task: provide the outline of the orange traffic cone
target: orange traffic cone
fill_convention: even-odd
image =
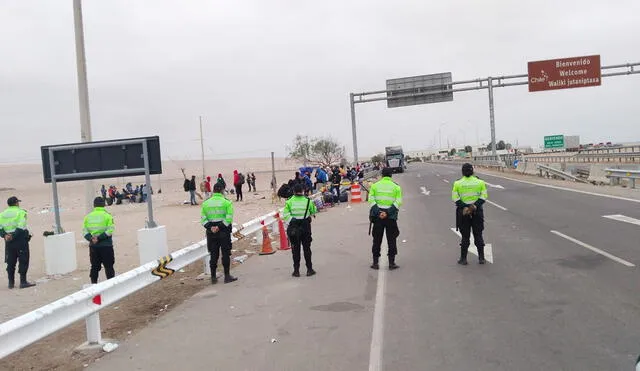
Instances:
[[[259,255],[268,255],[273,254],[276,252],[272,247],[271,241],[270,238],[269,233],[266,226],[264,225],[264,221],[260,223],[263,225],[262,228],[263,240],[262,249]]]
[[[276,214],[276,218],[278,219],[278,225],[280,237],[280,245],[279,250],[290,250],[289,242],[287,236],[286,231],[284,227],[284,223],[282,219],[279,214]]]

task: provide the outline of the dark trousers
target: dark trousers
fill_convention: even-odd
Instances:
[[[22,239],[5,242],[5,262],[7,265],[7,271],[9,280],[13,281],[15,274],[16,264],[19,263],[18,273],[22,276],[26,276],[27,271],[28,271],[30,254],[29,249],[29,245],[27,241]]]
[[[397,254],[397,242],[396,240],[400,233],[398,227],[397,220],[388,219],[378,219],[373,225],[372,233],[373,239],[372,253],[374,262],[378,262],[381,252],[381,244],[386,230],[386,235],[388,246],[388,256],[390,261],[394,261],[395,257]]]
[[[237,198],[237,201],[242,201],[243,199],[242,189],[242,185],[235,185],[235,190]]]
[[[287,234],[291,244],[294,270],[299,270],[301,257],[301,246],[302,248],[307,269],[312,270],[312,258],[311,245],[312,241],[311,224],[308,220],[292,220],[288,227]]]
[[[470,236],[473,232],[474,243],[478,251],[479,258],[484,260],[484,247],[485,245],[482,234],[484,227],[484,217],[482,212],[475,211],[477,212],[472,216],[461,216],[460,218],[459,229],[462,236],[460,245],[461,249],[461,259],[465,260],[467,256],[468,248],[470,244]]]
[[[89,247],[90,255],[90,261],[91,265],[90,274],[91,283],[95,285],[98,281],[99,273],[103,265],[107,279],[112,279],[115,275],[114,267],[115,261],[114,251],[113,246],[99,246],[97,247]]]
[[[210,263],[211,274],[213,278],[216,275],[217,263],[220,256],[220,252],[222,252],[222,263],[225,276],[230,276],[230,258],[232,246],[231,237],[230,233],[224,231],[220,231],[216,233],[207,232],[207,247],[211,256]]]

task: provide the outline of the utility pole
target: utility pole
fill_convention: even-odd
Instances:
[[[81,142],[91,142],[92,138],[90,118],[88,87],[85,52],[82,9],[82,5],[81,0],[73,0],[75,42],[79,103],[81,134]],[[87,212],[91,211],[93,207],[93,199],[95,194],[92,180],[85,180],[85,208]]]
[[[203,180],[205,179],[206,175],[205,167],[204,152],[203,131],[202,120],[202,116],[199,116],[200,132],[201,153],[202,167],[202,176]]]

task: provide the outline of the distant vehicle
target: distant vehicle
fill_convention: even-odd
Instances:
[[[394,172],[403,173],[405,168],[405,157],[401,146],[391,146],[389,147],[385,147],[385,160],[387,167],[391,168]]]

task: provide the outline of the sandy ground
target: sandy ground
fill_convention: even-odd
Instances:
[[[83,218],[85,214],[85,201],[84,186],[82,182],[67,182],[59,184],[61,219],[63,228],[76,234],[76,246],[78,269],[70,274],[54,277],[45,275],[45,270],[42,232],[53,229],[54,219],[51,188],[49,184],[44,184],[40,165],[0,165],[0,202],[5,203],[8,197],[16,195],[23,201],[21,206],[28,211],[28,227],[34,237],[31,242],[31,260],[28,275],[30,280],[37,283],[36,287],[23,290],[6,288],[6,271],[4,265],[0,273],[0,323],[32,310],[80,289],[84,283],[89,283],[89,261],[87,244],[81,234]],[[199,182],[202,178],[202,164],[198,161],[163,162],[163,175],[151,177],[153,189],[163,191],[153,195],[154,217],[157,223],[167,227],[169,251],[176,251],[205,237],[199,222],[200,207],[182,204],[189,198],[182,188],[183,178],[180,168],[186,168],[186,175],[196,175]],[[245,185],[244,201],[235,204],[235,222],[240,224],[271,211],[283,205],[272,203],[270,186],[271,176],[271,159],[245,159],[241,160],[209,161],[204,165],[214,180],[219,172],[223,173],[228,185],[232,182],[232,171],[237,168],[241,172],[251,171],[256,173],[258,193],[248,193]],[[128,271],[140,265],[137,247],[137,230],[144,227],[147,211],[147,204],[129,204],[125,202],[121,205],[106,207],[114,216],[116,231],[114,238],[116,254],[116,273]],[[278,158],[275,169],[289,169],[277,171],[276,175],[279,185],[292,176],[296,164]],[[121,189],[127,181],[140,185],[143,181],[142,176],[141,177],[95,180],[96,197],[101,184],[114,184]],[[105,279],[103,270],[100,279]]]

